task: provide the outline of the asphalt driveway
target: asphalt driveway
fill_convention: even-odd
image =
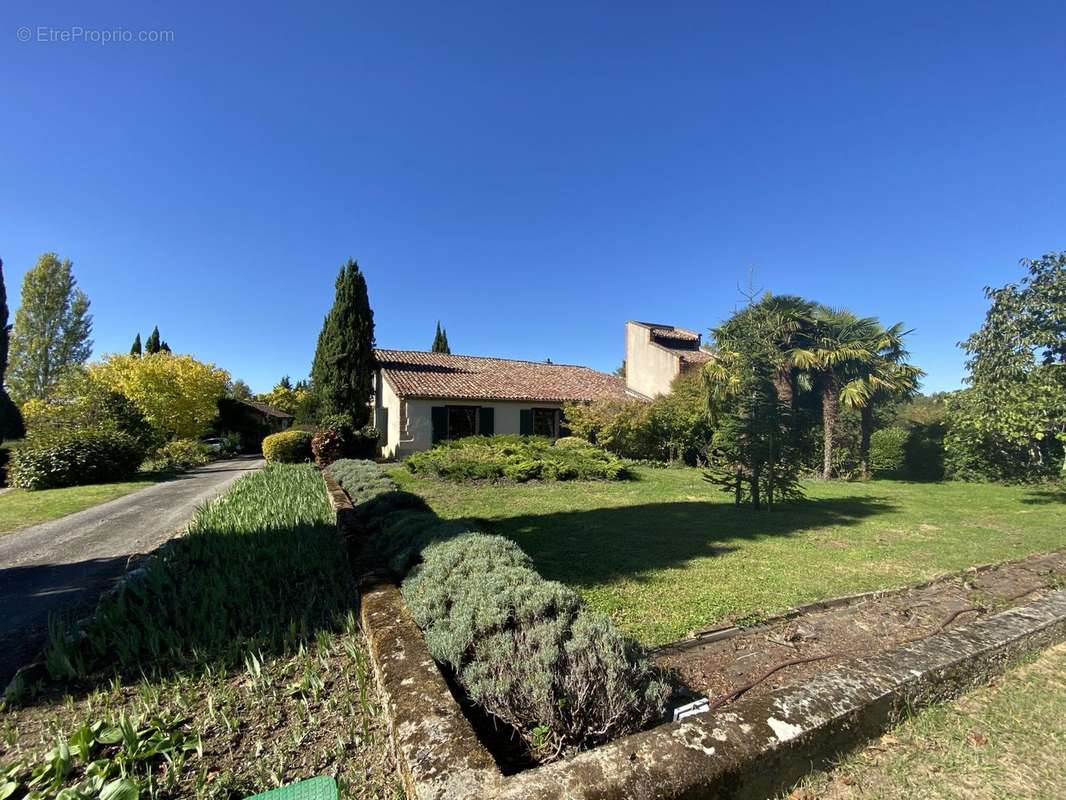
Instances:
[[[182,530],[200,504],[218,495],[236,479],[260,468],[264,463],[260,457],[244,457],[216,462],[73,515],[0,536],[0,691],[14,672],[38,653],[46,634],[49,615],[54,612],[83,613],[91,608],[102,591],[124,572],[132,556],[149,553]]]

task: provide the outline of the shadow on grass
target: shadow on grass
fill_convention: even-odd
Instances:
[[[1059,503],[1066,504],[1066,487],[1059,486],[1039,489],[1031,489],[1026,497],[1021,502],[1028,505],[1046,505]]]
[[[67,693],[77,696],[109,683],[116,673],[135,680],[142,676],[155,680],[212,670],[244,670],[247,654],[289,655],[324,631],[336,631],[355,608],[356,594],[346,552],[322,497],[308,497],[308,490],[321,491],[321,478],[311,470],[288,473],[302,481],[289,496],[281,496],[282,478],[266,476],[231,504],[205,506],[190,532],[163,545],[118,593],[105,594],[93,613],[87,603],[69,604],[67,598],[93,599],[125,568],[125,559],[0,570],[0,594],[6,606],[20,604],[27,609],[13,633],[46,644],[43,661],[21,673],[19,682],[23,703]],[[91,617],[84,628],[86,635],[42,636],[49,626],[49,615],[62,611],[63,631],[75,631],[73,611]]]
[[[610,583],[621,578],[640,580],[642,575],[665,568],[679,566],[695,558],[711,557],[738,550],[745,541],[787,536],[822,527],[854,525],[876,515],[895,511],[899,506],[876,496],[855,496],[844,498],[812,499],[780,505],[774,512],[757,512],[721,503],[699,502],[672,502],[521,516],[502,519],[472,519],[481,529],[512,538],[534,561],[545,578],[586,586]]]

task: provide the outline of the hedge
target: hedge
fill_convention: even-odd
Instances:
[[[627,476],[626,468],[619,458],[596,447],[574,445],[570,437],[562,438],[555,446],[548,438],[516,435],[475,436],[442,442],[431,449],[414,454],[407,458],[405,465],[412,473],[459,481],[479,480],[524,482],[535,479],[554,481],[576,480],[618,480]]]
[[[13,486],[30,490],[37,490],[108,482],[126,479],[135,474],[145,455],[144,447],[131,435],[117,431],[86,428],[60,429],[30,438],[13,451],[8,471],[8,482]]]
[[[473,702],[494,718],[514,728],[534,758],[543,762],[636,731],[660,714],[669,689],[633,642],[625,638],[608,619],[585,607],[574,590],[539,576],[528,556],[509,539],[479,532],[463,521],[440,521],[417,496],[402,492],[373,462],[340,460],[327,469],[350,494],[358,517],[367,528],[375,555],[402,577],[401,592],[435,659],[451,672]]]
[[[874,431],[870,438],[870,468],[874,474],[889,477],[901,477],[905,471],[906,455],[905,449],[908,438],[908,431],[895,427],[890,427]]]
[[[311,459],[312,455],[311,445],[312,441],[312,435],[309,431],[297,430],[289,430],[267,436],[262,441],[262,451],[266,461],[276,463],[302,463]]]

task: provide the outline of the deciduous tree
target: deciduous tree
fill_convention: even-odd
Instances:
[[[136,405],[156,430],[168,438],[198,438],[206,432],[218,414],[218,401],[224,394],[229,378],[228,373],[212,364],[201,362],[191,356],[156,353],[138,357],[130,355],[112,355],[89,367],[90,377],[104,386],[125,396]]]
[[[61,261],[55,253],[44,253],[23,278],[21,306],[16,313],[11,345],[11,362],[8,380],[13,394],[18,401],[45,397],[66,370],[84,364],[91,352],[92,317],[89,313],[90,300],[77,286],[69,259]]]

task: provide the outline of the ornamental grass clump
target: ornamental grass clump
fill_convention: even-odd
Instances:
[[[371,462],[338,462],[329,469],[348,491],[357,512],[373,522],[371,546],[377,560],[402,577],[401,594],[423,632],[430,652],[483,711],[516,731],[535,760],[545,762],[635,731],[660,715],[669,689],[638,648],[601,615],[585,607],[574,590],[539,576],[530,558],[509,539],[479,532],[468,522],[439,520],[416,496],[402,492]]]
[[[283,653],[331,625],[350,606],[353,593],[352,580],[320,475],[309,465],[272,465],[238,480],[228,493],[200,508],[184,535],[174,540],[118,591],[103,598],[83,637],[53,636],[47,654],[57,666],[53,678],[76,678],[105,667],[150,672],[164,669],[221,663],[241,665],[247,652]]]

